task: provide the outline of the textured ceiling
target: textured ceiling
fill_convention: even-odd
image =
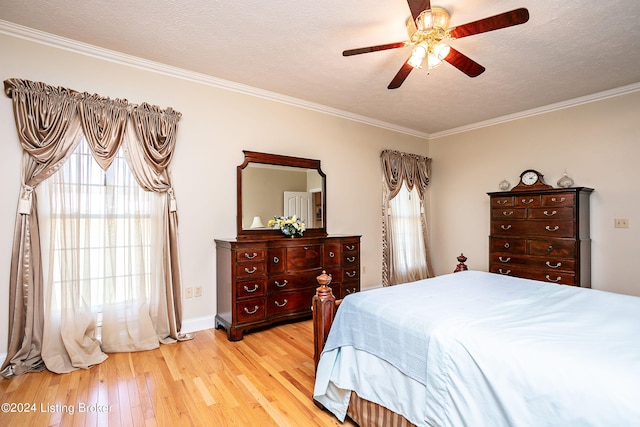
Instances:
[[[92,45],[327,107],[420,134],[435,136],[455,129],[638,83],[640,79],[640,0],[601,1],[553,0],[432,0],[432,5],[446,8],[451,13],[451,27],[521,7],[530,11],[530,21],[522,25],[452,41],[451,45],[487,68],[485,73],[475,78],[470,78],[446,63],[430,71],[414,69],[400,89],[388,90],[387,85],[410,54],[410,47],[344,58],[340,53],[346,49],[400,41],[407,39],[405,23],[410,14],[406,0],[329,0],[310,2],[291,0],[216,0],[122,0],[100,1],[72,0],[1,0],[0,20]]]

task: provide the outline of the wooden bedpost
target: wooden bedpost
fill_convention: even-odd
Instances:
[[[336,299],[329,285],[332,278],[324,270],[321,275],[317,276],[317,280],[321,287],[316,288],[316,293],[312,300],[313,323],[314,331],[314,361],[316,369],[326,340],[335,315],[336,307]]]
[[[459,262],[454,271],[454,273],[455,273],[468,270],[468,268],[465,263],[467,259],[461,252],[461,255],[457,257],[458,262]]]

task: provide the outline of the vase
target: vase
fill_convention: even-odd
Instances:
[[[566,172],[565,172],[561,178],[559,179],[557,183],[558,187],[564,188],[568,188],[574,185],[574,181],[572,178],[568,176]]]

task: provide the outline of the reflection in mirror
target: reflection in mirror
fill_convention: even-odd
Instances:
[[[318,171],[304,168],[261,164],[251,162],[242,170],[242,226],[243,230],[266,228],[268,220],[276,216],[290,216],[295,215],[305,223],[306,228],[323,228],[322,195],[322,178]]]
[[[280,230],[268,228],[268,221],[277,216],[296,216],[306,223],[305,237],[326,236],[326,179],[318,160],[255,152],[244,150],[245,161],[238,166],[237,184],[238,193],[237,228],[238,238],[265,238],[282,237]]]

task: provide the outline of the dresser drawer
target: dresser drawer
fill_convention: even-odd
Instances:
[[[511,207],[507,208],[492,208],[491,211],[492,218],[497,220],[500,219],[522,219],[526,218],[527,214],[527,210],[522,208],[516,208]]]
[[[239,263],[235,265],[236,271],[236,275],[238,279],[241,279],[253,277],[265,276],[266,271],[264,262],[253,262],[251,263]]]
[[[236,253],[236,261],[239,263],[264,261],[266,252],[265,248],[258,248],[250,249],[252,248],[247,249],[243,248],[244,249],[238,249]]]
[[[496,252],[511,254],[526,254],[526,243],[525,239],[508,238],[490,237],[490,249],[491,253]]]
[[[267,279],[267,289],[268,293],[293,290],[313,287],[315,290],[315,287],[319,286],[316,279],[321,273],[321,269],[316,270],[303,274],[292,274],[277,276],[272,276]]]
[[[308,245],[310,246],[290,247],[286,248],[286,271],[300,271],[320,268],[322,263],[322,245]]]
[[[237,282],[236,287],[236,296],[238,299],[249,298],[254,298],[257,296],[261,296],[265,294],[266,285],[264,279],[259,280],[249,281]]]
[[[491,226],[491,235],[535,236],[561,238],[574,237],[575,233],[573,221],[538,220],[524,221],[492,221]]]
[[[505,268],[522,268],[520,267],[530,268],[536,270],[552,272],[554,271],[575,272],[575,260],[563,258],[549,257],[539,257],[524,255],[508,255],[492,254],[490,258],[490,264],[497,266],[502,266]]]
[[[293,313],[297,313],[306,312],[311,313],[311,302],[315,292],[315,288],[309,288],[311,289],[294,292],[282,292],[273,294],[267,298],[267,316],[270,317]]]
[[[532,208],[528,210],[528,219],[542,219],[563,220],[567,220],[572,221],[574,218],[574,209],[570,207],[546,208],[543,207],[539,208]]]
[[[573,258],[577,255],[576,248],[576,240],[529,240],[528,245],[528,252],[530,255],[541,256],[551,256],[563,258]]]
[[[515,207],[536,207],[541,206],[541,196],[537,195],[519,195],[515,197]]]
[[[490,267],[490,272],[509,276],[526,278],[536,280],[552,283],[576,286],[576,278],[575,274],[568,272],[549,272],[545,270],[537,270],[539,271],[524,268],[512,267],[508,267],[492,264]]]
[[[340,255],[341,245],[337,243],[333,243],[331,244],[325,244],[324,250],[323,263],[323,268],[328,269],[334,267],[340,266],[341,257]]]
[[[237,323],[251,323],[261,321],[266,318],[266,314],[265,299],[256,299],[254,300],[250,300],[239,302],[236,305],[237,312],[236,315]]]
[[[547,195],[542,195],[542,205],[551,207],[552,206],[574,206],[575,202],[575,193],[557,193],[559,194]]]

